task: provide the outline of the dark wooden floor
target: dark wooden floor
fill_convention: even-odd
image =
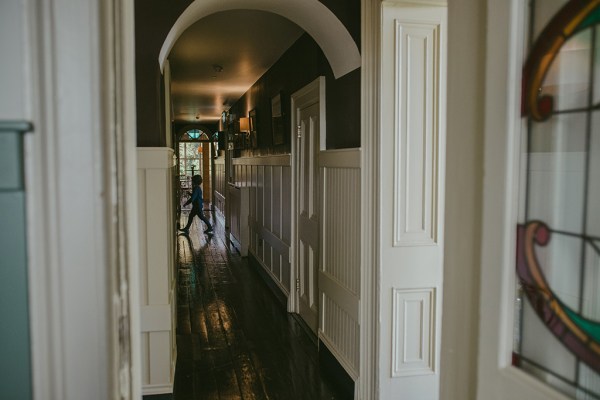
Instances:
[[[177,336],[178,354],[174,393],[175,400],[212,399],[344,399],[342,395],[327,379],[326,371],[319,371],[317,348],[294,318],[288,314],[261,280],[256,271],[249,267],[247,261],[226,245],[222,223],[215,224],[215,236],[201,234],[200,221],[196,219],[188,236],[178,235],[178,297]]]

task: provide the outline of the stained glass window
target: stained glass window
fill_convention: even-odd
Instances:
[[[518,236],[516,264],[517,276],[514,348],[514,364],[566,394],[577,399],[600,399],[600,0],[528,0],[528,17],[527,59],[523,69],[522,120],[522,141]]]
[[[202,155],[199,151],[200,146],[202,146],[202,142],[179,142],[179,159],[180,175],[184,176],[186,175],[191,177],[191,176],[200,172],[201,163],[202,159]]]
[[[190,139],[199,139],[202,133],[201,131],[197,129],[195,129],[187,131],[187,133]]]

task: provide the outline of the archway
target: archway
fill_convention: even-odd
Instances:
[[[341,22],[327,7],[317,0],[196,0],[189,6],[177,20],[171,29],[164,42],[159,55],[159,63],[162,72],[165,62],[173,46],[181,34],[195,22],[211,14],[224,11],[240,9],[247,9],[271,12],[282,16],[295,23],[307,32],[317,43],[323,51],[331,66],[335,77],[339,78],[361,66],[361,57],[358,47],[345,27]]]
[[[318,46],[327,60],[318,52],[320,65],[330,64],[331,70],[323,72],[331,82],[331,71],[336,79],[356,70],[361,64],[361,56],[356,43],[346,28],[334,14],[320,2],[315,0],[292,0],[287,2],[268,0],[251,0],[244,2],[236,0],[228,0],[224,2],[208,1],[196,1],[189,6],[177,20],[171,29],[160,51],[159,60],[161,69],[169,64],[168,57],[173,62],[177,50],[176,43],[186,30],[198,21],[202,23],[214,14],[237,10],[250,10],[279,15],[293,22],[305,31],[312,38],[311,47]],[[273,235],[275,244],[281,244],[283,254],[276,254],[276,259],[289,261],[288,274],[283,273],[276,279],[286,280],[291,293],[297,271],[294,266],[295,256],[289,257],[297,248],[286,244],[283,240],[277,241],[278,237]],[[347,381],[354,381],[358,375],[358,361],[354,358],[351,365],[343,365],[339,363],[339,370],[352,370]],[[226,202],[226,221],[230,221],[234,201]],[[289,176],[294,176],[295,170],[292,165],[281,165],[282,172],[284,166],[293,171]],[[358,344],[354,343],[350,346],[357,354],[360,350]],[[255,221],[245,217],[237,218],[237,221]],[[293,188],[286,192],[291,193],[290,199],[295,198]],[[288,179],[292,187],[295,183],[295,179]],[[354,74],[354,83],[360,83]],[[287,176],[280,173],[282,181]],[[358,308],[358,301],[351,306]],[[354,271],[360,271],[358,263]],[[350,391],[354,391],[354,383],[352,383]],[[263,239],[255,240],[262,245]],[[228,199],[234,199],[233,194],[230,198],[228,190]],[[226,223],[227,228],[235,225]],[[319,183],[310,182],[318,187]],[[340,80],[336,83],[342,83],[346,80]],[[238,186],[247,187],[244,183]],[[286,204],[294,204],[292,200]],[[313,276],[319,275],[313,271]],[[282,194],[287,190],[281,189]],[[358,98],[358,92],[354,98]],[[246,167],[242,165],[240,170]],[[289,311],[295,311],[290,307]]]
[[[176,196],[179,201],[180,206],[185,193],[189,192],[192,188],[191,183],[192,176],[196,174],[200,174],[204,182],[204,193],[207,203],[210,204],[210,209],[214,210],[215,168],[215,158],[217,158],[219,153],[219,134],[201,125],[195,124],[187,124],[177,129],[175,137],[175,145],[177,161],[177,173]]]

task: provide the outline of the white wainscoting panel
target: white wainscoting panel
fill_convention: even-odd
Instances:
[[[395,137],[394,216],[394,246],[432,245],[437,243],[438,178],[436,173],[439,160],[439,117],[437,100],[439,91],[439,79],[440,29],[438,24],[396,22],[395,42],[395,107],[396,111],[394,133]]]
[[[225,215],[225,200],[227,193],[228,188],[225,171],[225,156],[221,156],[214,160],[214,174],[215,178],[214,193],[214,205],[217,210],[221,212],[221,214]]]
[[[230,239],[239,252],[242,257],[247,256],[250,236],[248,224],[249,202],[249,190],[248,186],[240,187],[229,183],[228,197],[230,202],[230,215],[231,219],[230,224]]]
[[[259,262],[263,268],[286,297],[290,294],[291,280],[290,249],[291,243],[291,158],[289,154],[282,155],[238,158],[233,160],[236,186],[248,188],[249,198],[249,213],[247,221],[239,221],[249,225],[249,251]]]
[[[173,196],[173,169],[174,165],[173,150],[169,148],[138,148],[137,153],[138,164],[139,240],[142,354],[142,382],[144,395],[171,393],[173,389],[176,355],[175,330],[175,294],[176,289],[175,260],[175,226]]]
[[[319,270],[320,316],[319,337],[352,378],[358,378],[359,356],[359,333],[360,265],[361,250],[360,235],[360,149],[337,150],[321,151],[319,155],[321,207],[320,247],[321,251]]]
[[[441,323],[441,292],[443,288],[443,240],[445,156],[446,80],[447,6],[384,1],[381,8],[381,35],[380,90],[377,102],[381,108],[378,117],[381,131],[377,152],[378,158],[376,196],[379,208],[376,242],[377,288],[379,300],[378,319],[378,383],[379,395],[382,399],[395,398],[399,392],[407,399],[438,399],[440,395],[439,353],[441,341],[434,328]]]
[[[321,197],[322,217],[321,232],[314,232],[315,239],[320,238],[321,249],[319,281],[320,303],[320,318],[319,337],[352,378],[358,378],[359,348],[359,333],[358,316],[360,293],[360,149],[320,151],[319,162],[321,177]],[[291,243],[291,159],[289,155],[268,157],[238,158],[233,160],[237,187],[249,187],[249,209],[250,243],[249,250],[285,295],[289,296],[291,281],[290,249]]]
[[[435,288],[417,289],[397,289],[393,289],[393,342],[392,377],[434,374],[435,370],[435,353],[434,349],[435,343]]]

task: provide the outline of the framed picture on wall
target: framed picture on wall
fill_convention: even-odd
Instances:
[[[273,145],[280,145],[285,143],[285,130],[282,109],[282,97],[281,92],[271,99],[272,115],[272,123]]]
[[[250,148],[257,148],[258,146],[257,120],[257,114],[256,109],[253,109],[249,111],[249,130],[250,128],[249,137],[249,144]]]

